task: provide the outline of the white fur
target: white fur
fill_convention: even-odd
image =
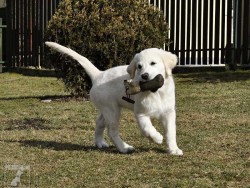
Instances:
[[[121,112],[121,108],[127,108],[133,110],[140,129],[143,134],[155,142],[161,144],[163,140],[163,136],[155,129],[151,122],[151,118],[158,118],[161,122],[165,130],[165,137],[166,135],[169,153],[175,155],[181,155],[184,153],[178,147],[176,141],[176,123],[175,100],[175,90],[174,81],[172,75],[172,70],[176,65],[177,61],[177,57],[169,52],[159,49],[153,48],[147,49],[135,55],[129,66],[119,66],[103,71],[98,70],[89,60],[70,49],[53,42],[46,42],[46,45],[61,53],[69,55],[80,63],[89,75],[92,81],[92,87],[90,91],[90,98],[100,112],[99,116],[96,121],[95,140],[95,144],[100,148],[109,147],[103,137],[103,133],[106,126],[107,126],[109,136],[120,152],[125,153],[131,152],[135,149],[123,141],[119,135],[119,120]],[[148,72],[149,80],[153,79],[156,75],[161,74],[164,78],[164,85],[154,93],[150,91],[142,92],[130,97],[136,101],[134,105],[123,100],[122,97],[125,96],[125,89],[123,83],[124,80],[132,78],[134,83],[138,83],[143,80],[141,75]]]

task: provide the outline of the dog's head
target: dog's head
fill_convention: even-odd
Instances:
[[[176,66],[177,62],[177,56],[169,52],[167,52],[161,49],[154,48],[150,48],[142,51],[134,56],[134,57],[127,69],[127,71],[132,79],[136,81],[137,82],[142,82],[151,80],[157,76],[159,74],[160,74],[165,78],[168,76],[172,75],[172,69]]]

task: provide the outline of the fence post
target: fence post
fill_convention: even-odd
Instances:
[[[7,30],[6,35],[6,65],[7,67],[11,67],[11,50],[12,52],[11,47],[11,1],[13,0],[9,0],[6,2],[7,4],[6,10],[7,8],[6,15],[6,19],[7,25],[6,32]]]

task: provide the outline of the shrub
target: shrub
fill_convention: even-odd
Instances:
[[[162,48],[164,43],[167,43],[167,35],[168,27],[161,13],[152,6],[149,6],[147,2],[140,0],[121,0],[117,1],[103,0],[63,0],[60,4],[58,9],[49,23],[45,36],[45,40],[57,42],[74,50],[88,58],[93,64],[101,70],[120,65],[129,64],[130,60],[133,58],[134,54],[146,48],[153,47]],[[89,90],[91,86],[90,80],[78,63],[71,59],[54,52],[49,52],[50,61],[59,73],[67,88],[72,94],[80,96],[85,95]]]

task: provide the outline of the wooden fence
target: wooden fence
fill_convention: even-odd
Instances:
[[[169,36],[172,42],[167,49],[177,54],[179,58],[179,66],[223,66],[227,63],[235,62],[242,65],[250,65],[250,50],[249,46],[250,36],[250,4],[249,0],[149,0],[148,2],[164,12],[164,16],[170,27]],[[55,11],[58,4],[61,0],[8,0],[7,7],[9,13],[8,20],[8,52],[10,52],[8,58],[12,66],[44,66],[44,31],[49,20]]]

